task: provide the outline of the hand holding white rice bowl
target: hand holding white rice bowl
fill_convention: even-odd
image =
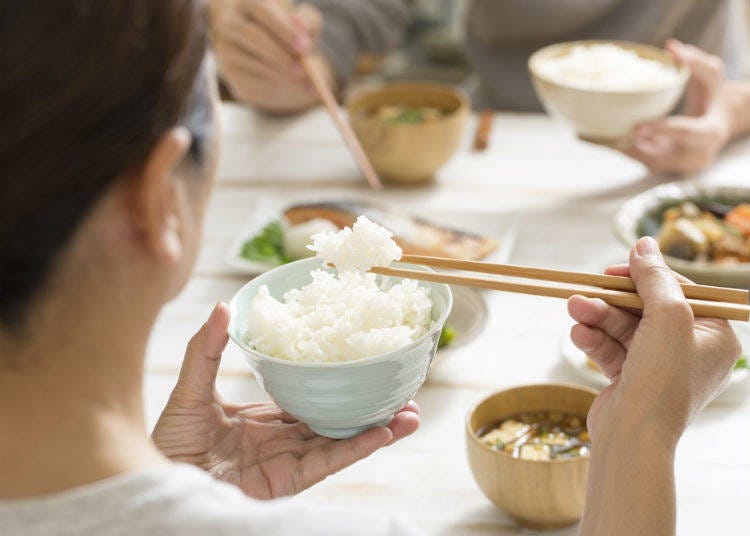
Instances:
[[[341,438],[351,437],[373,426],[386,425],[423,384],[436,351],[441,329],[452,307],[452,297],[448,285],[419,282],[418,287],[429,292],[432,306],[428,314],[429,321],[422,333],[414,333],[411,342],[402,338],[398,345],[408,343],[400,348],[385,345],[385,353],[349,360],[291,360],[269,355],[258,350],[248,335],[248,323],[255,298],[263,286],[267,288],[268,296],[280,301],[291,290],[293,296],[298,295],[299,290],[313,281],[313,271],[320,270],[318,277],[328,280],[335,271],[322,258],[310,258],[288,264],[265,273],[247,284],[235,295],[230,304],[232,315],[229,331],[230,337],[243,351],[259,382],[280,407],[309,426],[315,432],[326,437]],[[398,264],[397,266],[429,271],[426,267]],[[394,288],[403,284],[399,278],[392,278]],[[375,352],[381,351],[383,347],[376,344],[371,346]],[[380,284],[383,278],[379,276],[373,280]],[[350,274],[361,277],[366,274]],[[407,281],[406,285],[418,285]]]
[[[664,117],[674,108],[684,92],[689,76],[688,68],[676,64],[665,50],[645,44],[616,41],[578,41],[552,45],[535,52],[530,58],[528,64],[535,90],[547,112],[564,120],[571,125],[582,139],[618,146],[626,146],[633,127],[639,123]],[[629,71],[627,76],[613,76],[609,67],[606,74],[602,72],[603,62],[611,67]],[[587,62],[591,66],[589,78],[583,76]],[[664,65],[666,69],[660,70],[654,66],[654,61]],[[632,57],[633,53],[645,61],[639,62]],[[619,48],[623,54],[616,54],[614,46]],[[593,48],[608,44],[607,48]],[[675,74],[668,76],[671,70]],[[634,79],[628,84],[628,78]]]

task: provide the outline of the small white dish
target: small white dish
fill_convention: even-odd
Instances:
[[[230,248],[225,258],[225,262],[237,272],[252,275],[259,275],[278,266],[278,263],[265,263],[251,260],[244,258],[241,254],[242,248],[244,243],[261,232],[265,226],[272,222],[281,219],[281,210],[267,209],[255,211],[251,215],[239,229],[232,241]]]
[[[438,356],[445,356],[471,341],[482,332],[486,325],[488,317],[487,305],[481,292],[471,288],[458,286],[451,286],[451,291],[453,295],[453,308],[445,323],[455,329],[456,336],[454,340],[448,345],[438,350]]]

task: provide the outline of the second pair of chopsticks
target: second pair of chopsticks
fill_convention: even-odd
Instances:
[[[379,274],[441,283],[565,299],[575,295],[599,298],[614,306],[643,310],[643,302],[636,292],[635,286],[631,278],[627,277],[488,263],[426,256],[404,255],[400,262],[425,265],[433,267],[548,281],[554,284],[544,285],[491,278],[484,278],[406,269],[375,267],[371,271]],[[688,302],[696,316],[719,318],[733,320],[750,321],[750,308],[747,304],[749,293],[745,290],[700,285],[680,284]],[[595,287],[587,289],[580,286]]]
[[[299,59],[302,67],[333,121],[343,140],[349,149],[356,163],[362,172],[372,189],[377,190],[382,190],[383,186],[369,159],[362,148],[356,136],[344,118],[332,91],[309,54],[303,54]],[[290,0],[282,0],[282,5],[288,10],[292,10],[294,3]]]
[[[348,147],[355,161],[373,190],[382,190],[383,186],[377,174],[353,131],[344,118],[341,111],[331,90],[316,66],[309,56],[302,56],[301,61],[303,67],[344,141]]]

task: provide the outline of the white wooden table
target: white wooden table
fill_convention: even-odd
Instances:
[[[292,119],[271,119],[234,105],[223,106],[225,140],[219,184],[209,207],[203,250],[194,276],[185,291],[162,312],[148,349],[145,395],[149,427],[154,423],[175,381],[185,343],[208,315],[216,300],[227,300],[248,278],[229,269],[224,260],[234,234],[254,211],[288,202],[349,197],[380,198],[401,208],[448,221],[462,220],[465,226],[490,234],[498,223],[515,214],[519,223],[513,263],[596,271],[611,263],[626,260],[627,250],[612,236],[610,220],[615,210],[627,198],[658,183],[641,165],[609,149],[579,142],[568,130],[541,115],[499,114],[495,121],[489,150],[479,155],[468,150],[473,123],[468,130],[465,147],[439,174],[434,184],[415,188],[393,187],[378,195],[369,192],[328,118],[320,110]],[[411,518],[432,534],[530,534],[492,506],[475,485],[466,462],[463,431],[465,413],[477,400],[495,390],[531,382],[583,382],[559,356],[559,342],[570,325],[563,301],[498,293],[484,295],[490,312],[488,325],[474,341],[437,359],[417,399],[423,411],[423,425],[415,435],[334,476],[301,495],[304,499],[344,506],[366,507]],[[746,534],[750,495],[750,387],[743,384],[709,407],[683,437],[677,456],[679,534]],[[218,387],[226,398],[241,402],[267,399],[231,342],[222,363]],[[729,148],[701,181],[750,181],[750,147],[744,141]],[[550,534],[577,534],[577,526]]]

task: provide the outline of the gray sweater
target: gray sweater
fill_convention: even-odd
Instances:
[[[556,42],[583,39],[617,39],[643,42],[661,46],[667,38],[672,37],[697,45],[726,59],[729,75],[736,74],[746,47],[746,23],[739,15],[742,0],[473,0],[469,6],[466,23],[466,50],[479,78],[480,86],[475,98],[475,107],[524,111],[540,109],[529,79],[526,64],[529,55],[539,48]],[[345,83],[353,72],[359,55],[364,52],[382,53],[397,45],[408,22],[410,0],[307,0],[319,7],[324,15],[324,27],[321,45],[322,51],[329,59],[340,82]]]

